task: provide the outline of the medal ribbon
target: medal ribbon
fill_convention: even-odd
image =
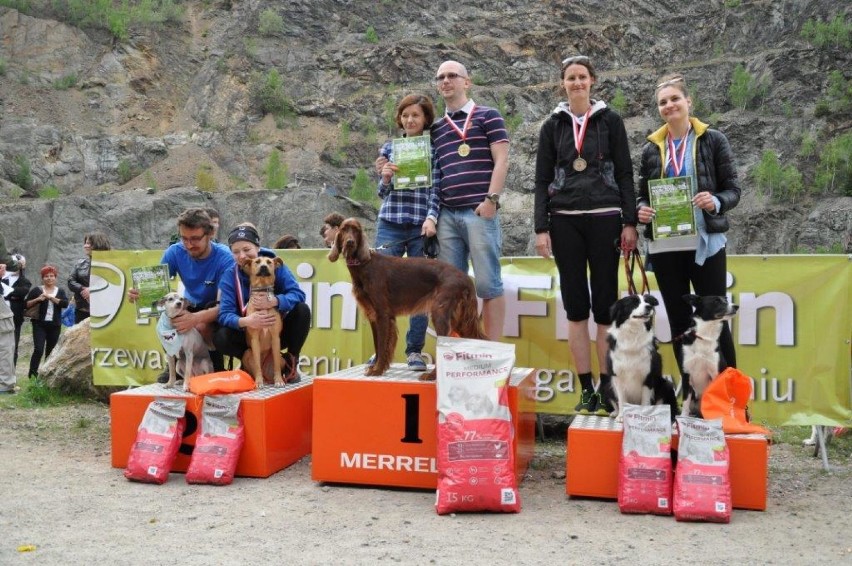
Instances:
[[[579,119],[574,114],[569,112],[572,118],[572,123],[574,138],[574,144],[579,157],[581,156],[581,152],[585,137],[591,111],[591,106],[585,113],[582,125],[579,123]]]
[[[446,120],[450,126],[460,137],[464,144],[466,137],[470,124],[473,115],[475,110],[475,103],[471,108],[471,110],[468,114],[462,129],[459,129],[458,127],[450,117],[449,113],[445,113]]]
[[[686,132],[682,139],[680,146],[676,149],[674,145],[674,140],[670,132],[667,134],[668,154],[669,152],[668,160],[673,169],[675,178],[679,176],[683,168],[685,159],[687,143],[690,130],[691,130],[691,123],[688,127]]]
[[[247,306],[244,302],[242,295],[242,290],[237,267],[234,271],[235,275],[235,286],[238,304],[241,313],[244,317],[247,311]]]

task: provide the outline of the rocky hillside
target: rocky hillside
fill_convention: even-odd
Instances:
[[[103,207],[127,200],[151,210],[149,225],[129,226],[124,221],[105,227],[118,247],[159,244],[161,226],[171,226],[179,198],[171,206],[155,208],[172,188],[197,186],[221,207],[240,201],[244,190],[266,188],[269,156],[277,151],[287,169],[287,187],[268,198],[288,205],[272,211],[248,208],[244,217],[226,215],[225,222],[268,215],[270,239],[288,230],[310,245],[319,245],[318,227],[323,214],[339,208],[372,219],[375,209],[338,200],[348,195],[359,168],[369,171],[380,143],[395,132],[391,126],[394,102],[412,90],[435,94],[431,78],[441,61],[452,58],[466,63],[473,77],[473,99],[502,109],[512,129],[512,154],[504,218],[506,255],[531,254],[531,195],[537,134],[542,120],[558,101],[558,61],[577,52],[592,56],[601,77],[593,95],[617,107],[626,119],[636,163],[645,136],[660,123],[651,97],[657,76],[675,70],[684,72],[692,86],[696,114],[730,136],[747,191],[741,206],[733,212],[732,253],[765,253],[824,250],[852,252],[852,201],[849,184],[849,144],[839,147],[842,174],[829,192],[808,192],[820,179],[820,151],[852,133],[852,56],[849,48],[850,4],[833,0],[712,0],[686,3],[669,0],[430,2],[428,11],[412,0],[203,0],[150,2],[156,9],[171,9],[164,24],[127,20],[125,34],[104,28],[108,18],[83,18],[47,0],[0,0],[0,228],[8,241],[39,260],[58,261],[71,244],[57,238],[73,238],[104,223]],[[767,149],[776,154],[787,175],[800,174],[802,192],[782,203],[760,192],[751,176]],[[830,39],[802,30],[819,21]],[[774,193],[791,185],[784,176]],[[26,222],[26,214],[38,210],[39,217]],[[244,194],[246,203],[266,198]],[[133,191],[123,198],[110,193]]]

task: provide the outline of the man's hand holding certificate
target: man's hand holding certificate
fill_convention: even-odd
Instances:
[[[657,211],[652,221],[652,228],[653,238],[657,240],[681,236],[690,236],[696,234],[696,225],[694,209],[692,202],[693,191],[692,186],[692,177],[671,177],[673,178],[652,179],[648,181],[648,187],[650,199],[650,206]]]
[[[158,303],[170,290],[170,281],[168,267],[165,263],[152,266],[142,267],[134,267],[130,269],[133,287],[138,290],[138,297],[135,302],[137,309],[137,318],[155,317],[160,315],[161,310]]]
[[[393,161],[397,168],[394,178],[394,190],[407,190],[432,187],[432,159],[431,144],[429,135],[393,139]]]

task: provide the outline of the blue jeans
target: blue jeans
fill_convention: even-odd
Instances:
[[[377,250],[383,254],[401,257],[407,254],[408,257],[423,257],[423,240],[421,236],[422,225],[410,224],[398,224],[386,221],[380,218],[377,223],[376,247],[389,244],[387,249]],[[410,316],[409,330],[406,335],[406,355],[413,353],[421,353],[425,345],[425,338],[428,325],[428,316],[424,314]],[[414,238],[407,242],[401,243],[409,238]]]
[[[503,290],[500,261],[502,250],[502,235],[499,215],[489,219],[475,215],[474,208],[441,208],[437,231],[440,248],[439,259],[448,263],[468,273],[468,258],[473,266],[477,296],[483,299],[493,299],[503,295]]]

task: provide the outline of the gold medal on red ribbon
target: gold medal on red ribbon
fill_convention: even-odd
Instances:
[[[572,118],[572,122],[574,137],[574,143],[578,156],[573,162],[572,166],[575,171],[580,172],[584,171],[588,165],[585,159],[582,158],[581,153],[591,112],[591,107],[589,107],[585,114],[581,124],[579,118],[569,111]]]
[[[466,142],[466,138],[468,131],[475,109],[475,104],[473,104],[467,116],[462,129],[460,129],[450,117],[448,113],[445,114],[445,119],[448,124],[459,136],[462,142],[457,149],[457,152],[460,157],[467,157],[471,151],[471,147]]]

